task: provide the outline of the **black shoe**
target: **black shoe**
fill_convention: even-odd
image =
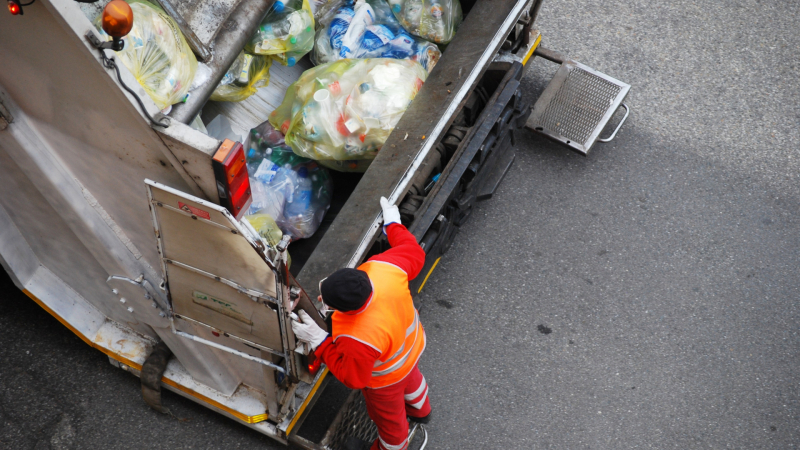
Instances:
[[[432,412],[427,415],[423,417],[419,417],[407,416],[409,421],[421,424],[428,424],[430,421]]]
[[[362,440],[354,436],[350,436],[345,442],[344,449],[347,450],[369,450],[371,447],[371,443]]]

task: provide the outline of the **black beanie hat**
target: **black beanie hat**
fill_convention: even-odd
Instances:
[[[372,293],[372,285],[366,272],[360,270],[349,268],[345,268],[336,271],[321,283],[321,293],[323,302],[335,309],[344,312],[359,310],[365,303]]]

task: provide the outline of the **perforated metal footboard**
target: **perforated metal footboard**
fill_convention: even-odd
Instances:
[[[536,103],[526,126],[533,130],[565,144],[584,155],[588,153],[615,112],[622,104],[630,89],[629,85],[577,62],[573,61],[565,61]]]

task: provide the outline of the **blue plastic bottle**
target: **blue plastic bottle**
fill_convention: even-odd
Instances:
[[[380,56],[384,58],[404,59],[410,57],[416,53],[416,44],[414,40],[410,35],[401,32],[393,39],[391,41],[384,52]]]
[[[346,4],[339,8],[328,29],[331,47],[336,50],[340,50],[342,43],[342,39],[346,33],[355,14],[354,9],[352,5]]]
[[[395,37],[394,33],[385,25],[372,25],[367,27],[364,36],[362,43],[362,49],[367,52],[376,50],[384,46],[394,39]]]

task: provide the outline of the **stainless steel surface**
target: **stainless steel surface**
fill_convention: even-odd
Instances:
[[[629,108],[624,102],[620,106],[625,108],[626,111],[625,114],[609,138],[598,138],[599,142],[607,143],[612,141],[628,117],[630,112]]]
[[[601,132],[630,90],[629,85],[599,72],[575,61],[565,61],[535,104],[534,109],[527,123],[527,127],[565,144],[584,155],[589,152]]]
[[[274,0],[242,0],[236,7],[227,19],[221,26],[221,30],[215,37],[212,45],[213,51],[213,58],[206,63],[212,71],[209,81],[193,91],[186,103],[174,105],[169,116],[178,121],[188,125],[199,113],[220,81],[267,13],[272,7]]]
[[[200,61],[207,61],[211,58],[212,54],[208,44],[210,44],[210,39],[204,41],[198,38],[191,25],[183,16],[176,6],[169,0],[156,0],[168,15],[174,19],[188,43]],[[195,3],[205,3],[201,1],[184,0],[180,2],[183,12],[190,12],[194,10],[203,10]],[[224,19],[228,16],[224,13],[217,15],[207,15],[199,14],[203,17],[207,17],[212,20],[219,18]],[[215,35],[219,28],[216,28],[213,34]],[[225,2],[215,2],[219,4]]]

